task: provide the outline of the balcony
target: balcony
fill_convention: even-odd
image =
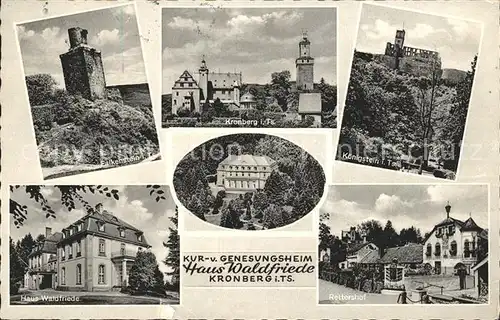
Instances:
[[[111,259],[124,259],[135,260],[137,253],[137,251],[133,250],[128,250],[120,249],[122,250],[112,252],[111,255]]]

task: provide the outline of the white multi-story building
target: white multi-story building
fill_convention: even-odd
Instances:
[[[487,242],[487,231],[477,225],[475,221],[470,217],[464,222],[450,216],[451,207],[448,203],[445,208],[447,214],[446,218],[435,226],[425,240],[423,254],[423,264],[429,263],[433,268],[436,274],[452,274],[455,267],[461,263],[466,267],[469,273],[472,266],[478,262],[478,255],[479,247]]]
[[[277,169],[278,165],[276,161],[267,156],[257,156],[246,154],[241,155],[230,155],[219,164],[217,170],[217,186],[224,188],[227,193],[239,193],[252,192],[264,188],[266,181],[273,171]]]
[[[142,231],[125,222],[102,208],[102,204],[98,204],[94,209],[80,219],[65,228],[60,232],[50,235],[50,228],[47,228],[47,236],[43,241],[36,245],[29,257],[29,269],[25,277],[25,285],[31,289],[38,289],[51,288],[70,291],[108,291],[113,289],[128,286],[128,275],[136,257],[138,251],[147,249],[151,247],[147,242]]]

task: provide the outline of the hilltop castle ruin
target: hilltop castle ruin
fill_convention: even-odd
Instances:
[[[432,76],[433,72],[439,78],[442,72],[441,67],[441,59],[439,53],[435,51],[428,50],[406,46],[404,44],[406,32],[404,30],[397,30],[396,33],[394,43],[387,42],[384,55],[381,56],[382,62],[389,67],[410,74],[417,76]]]
[[[60,55],[66,89],[69,94],[81,94],[81,96],[89,100],[101,99],[106,97],[106,84],[103,65],[101,56],[101,52],[92,47],[87,44],[87,37],[88,31],[79,27],[68,29],[70,46],[69,51]]]

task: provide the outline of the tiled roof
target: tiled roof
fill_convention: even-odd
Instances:
[[[347,253],[350,254],[352,254],[358,251],[370,243],[356,243],[354,244],[348,245],[347,249]]]
[[[237,84],[239,86],[243,85],[242,84],[242,74],[240,73],[209,73],[208,75],[208,79],[214,89],[228,89],[233,87],[233,84]]]
[[[199,87],[196,81],[193,76],[188,72],[190,71],[185,70],[179,78],[179,79],[175,81],[174,86],[174,88],[195,88],[199,88]],[[181,83],[186,84],[193,83],[193,86],[191,87],[185,87],[187,86],[181,87],[180,84]]]
[[[33,255],[37,253],[56,253],[57,249],[57,242],[59,242],[62,238],[62,233],[60,232],[55,232],[55,233],[44,239],[39,243],[35,244],[29,256]]]
[[[319,93],[300,93],[299,98],[299,107],[298,109],[299,113],[312,114],[321,114],[322,106],[321,98],[321,94]]]
[[[398,263],[406,264],[411,263],[422,263],[423,259],[423,246],[424,245],[420,244],[411,243],[404,246],[398,247],[388,248],[384,255],[379,259],[379,263],[386,264],[392,263],[393,259],[397,259]]]
[[[477,225],[475,221],[471,218],[473,217],[469,217],[464,223],[462,227],[462,231],[482,231],[483,229]]]
[[[364,264],[374,264],[378,263],[379,259],[379,251],[377,250],[372,250],[365,256],[361,259],[359,263]]]
[[[219,164],[220,165],[271,165],[276,162],[274,160],[267,156],[258,156],[246,154],[242,154],[244,155],[230,155]]]
[[[81,231],[76,232],[62,241],[76,237],[84,233],[91,233],[108,237],[119,241],[123,241],[146,247],[150,247],[142,231],[138,229],[107,211],[103,210],[99,212],[93,209],[90,210],[92,211],[66,228],[74,228],[81,224],[82,226]],[[104,231],[100,231],[98,225],[99,221],[104,223]],[[120,230],[124,229],[124,237],[120,236]],[[138,240],[138,235],[142,235],[141,240]]]

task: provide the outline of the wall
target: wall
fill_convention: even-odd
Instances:
[[[444,258],[445,250],[443,247],[443,243],[442,238],[436,237],[436,232],[433,233],[425,243],[423,249],[423,264],[428,263],[435,267],[435,261],[441,261],[441,269],[448,268],[453,268],[457,263],[462,261],[463,248],[463,244],[462,235],[457,225],[456,227],[455,232],[452,236],[448,236],[448,250],[446,250],[447,258]],[[451,248],[451,242],[456,240],[457,244],[457,255],[453,258],[448,252]],[[435,247],[436,243],[439,243],[441,247],[441,255],[438,257],[435,256]],[[430,243],[432,247],[432,253],[430,257],[426,256],[427,246]]]
[[[178,88],[172,89],[172,114],[176,114],[178,109],[180,109],[184,100],[184,96],[189,95],[191,91],[193,93],[194,107],[194,111],[196,112],[200,112],[201,108],[200,97],[200,89],[192,87],[188,87],[184,88]]]
[[[87,74],[85,60],[83,52],[83,48],[79,48],[60,55],[64,77],[65,82],[66,90],[69,94],[80,94],[86,98],[90,98],[90,91]]]
[[[105,78],[102,60],[100,52],[93,49],[89,49],[85,48],[84,53],[84,57],[88,76],[90,95],[91,100],[97,99],[101,99],[106,97],[106,87]]]

